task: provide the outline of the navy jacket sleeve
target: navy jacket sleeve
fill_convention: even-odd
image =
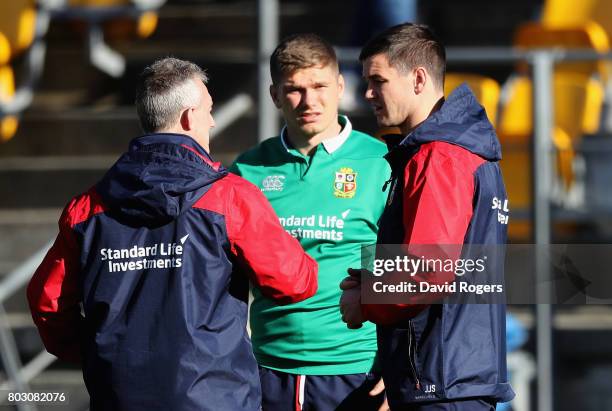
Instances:
[[[243,178],[230,173],[221,181],[211,188],[196,206],[215,210],[224,214],[226,219],[227,232],[232,252],[235,256],[241,269],[247,273],[252,283],[261,289],[263,295],[275,300],[280,304],[287,304],[301,301],[315,294],[317,289],[317,276],[318,266],[315,260],[304,251],[298,241],[287,233],[280,223],[271,205],[258,188]]]
[[[81,315],[80,302],[82,298],[80,284],[79,260],[80,250],[73,227],[81,221],[87,218],[93,213],[102,212],[102,206],[96,194],[92,191],[86,194],[73,199],[65,209],[59,221],[59,232],[55,241],[33,276],[27,288],[27,297],[34,322],[38,329],[47,351],[63,360],[77,362],[81,361],[81,332],[84,319]]]

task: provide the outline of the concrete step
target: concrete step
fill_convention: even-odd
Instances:
[[[56,236],[58,229],[57,223],[62,209],[58,208],[14,209],[0,209],[0,280],[24,261],[43,247],[50,240]]]
[[[30,393],[54,393],[63,394],[63,401],[38,402],[35,404],[37,411],[44,411],[48,410],[53,411],[59,410],[70,411],[84,411],[89,409],[89,397],[84,384],[81,371],[74,369],[59,369],[46,371],[34,378],[29,384]],[[9,405],[6,399],[0,402],[0,410],[16,410],[16,405]],[[9,393],[5,391],[1,394],[4,398]],[[32,405],[35,403],[27,403]]]
[[[13,209],[23,207],[32,208],[63,207],[72,196],[85,191],[102,177],[104,170],[96,169],[87,170],[47,170],[35,171],[13,170],[0,173],[0,187],[2,187],[2,194],[0,198],[0,208],[9,208]]]
[[[11,169],[3,168],[0,164],[0,209],[37,208],[63,208],[72,197],[86,191],[102,178],[107,169],[114,163],[118,156],[98,157],[45,157],[37,164],[42,167],[24,167],[17,169]],[[237,153],[233,151],[230,155],[214,156],[228,166]],[[23,161],[36,165],[37,157],[24,158]],[[4,230],[10,235],[10,227]],[[14,162],[15,158],[8,160]],[[82,167],[78,167],[89,162]]]
[[[131,71],[139,72],[145,65],[162,56],[171,55],[196,61],[206,67],[212,64],[222,62],[225,67],[224,79],[237,78],[229,66],[233,64],[249,64],[252,71],[256,62],[257,34],[257,3],[253,1],[236,1],[232,2],[215,2],[191,4],[167,4],[160,9],[158,27],[150,38],[144,39],[107,37],[109,45],[124,56],[127,61],[128,71],[122,82],[118,80],[113,88],[117,89],[131,80]],[[39,90],[54,90],[78,88],[107,88],[113,82],[88,64],[82,27],[70,21],[53,20],[46,38],[48,47],[44,73]],[[332,2],[323,7],[316,7],[319,2],[283,1],[280,5],[280,26],[281,36],[296,32],[312,31],[314,21],[331,41],[343,40],[350,25],[351,18],[337,20],[336,16],[346,8],[341,2]]]
[[[88,107],[51,110],[39,108],[26,111],[23,116],[17,133],[12,139],[0,146],[0,169],[5,171],[17,169],[14,162],[26,157],[40,157],[113,156],[118,155],[126,150],[130,140],[142,134],[135,110],[132,106],[106,107],[94,107]],[[256,140],[256,135],[252,133],[256,128],[256,113],[252,112],[239,119],[213,138],[212,146],[217,152],[237,151],[250,147]],[[23,169],[30,169],[40,167],[35,164],[23,163]],[[223,99],[216,99],[216,105],[220,108],[223,104]],[[226,138],[231,140],[231,146],[225,143]]]
[[[134,110],[130,106],[106,109],[73,109],[54,112],[39,110],[27,112],[24,118],[23,125],[13,139],[1,146],[0,155],[0,209],[37,208],[62,208],[71,197],[86,190],[100,179],[106,171],[127,148],[130,140],[141,134]],[[212,157],[229,167],[238,154],[257,144],[257,124],[256,113],[249,113],[215,136],[211,142]],[[350,116],[355,129],[373,133],[376,129],[373,117],[367,111]]]
[[[10,140],[0,147],[0,157],[72,155],[105,155],[118,153],[126,148],[131,137],[141,134],[136,117],[135,110],[130,107],[121,107],[104,110],[97,110],[93,108],[81,108],[50,110],[29,110],[24,113],[17,134]]]
[[[42,403],[37,404],[38,411],[55,411],[59,409],[67,411],[84,411],[89,410],[89,397],[83,379],[82,373],[80,369],[62,369],[57,365],[51,369],[44,372],[32,380],[30,387],[33,392],[57,392],[65,394],[67,400],[64,404],[59,402],[46,404]]]

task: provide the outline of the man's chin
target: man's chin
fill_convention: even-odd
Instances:
[[[311,124],[309,125],[305,125],[300,128],[302,132],[305,136],[311,137],[316,135],[322,132],[322,127],[321,127],[317,125]]]
[[[396,123],[387,118],[381,117],[376,117],[378,127],[396,127],[397,125]]]

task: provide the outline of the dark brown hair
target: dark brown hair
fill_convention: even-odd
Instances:
[[[371,39],[362,49],[359,59],[362,63],[370,57],[379,54],[386,54],[390,65],[404,74],[417,67],[424,67],[432,78],[437,88],[443,89],[446,66],[446,55],[444,47],[440,41],[426,25],[405,23],[388,28]]]
[[[270,58],[270,70],[273,83],[277,83],[280,79],[282,75],[291,73],[296,70],[318,66],[326,67],[331,65],[338,72],[338,64],[336,54],[331,44],[317,35],[312,33],[292,35],[283,39],[273,52]]]

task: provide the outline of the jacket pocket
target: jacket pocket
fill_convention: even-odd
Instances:
[[[382,372],[386,387],[387,394],[390,400],[396,404],[400,404],[413,401],[415,397],[421,395],[421,383],[416,350],[417,345],[414,331],[410,323],[403,323],[401,327],[379,327],[379,354],[382,364]]]
[[[414,327],[412,320],[409,320],[409,327],[407,331],[408,335],[408,362],[415,382],[415,386],[416,390],[421,390],[421,380],[419,371],[417,363],[417,356],[418,346],[415,332]]]

